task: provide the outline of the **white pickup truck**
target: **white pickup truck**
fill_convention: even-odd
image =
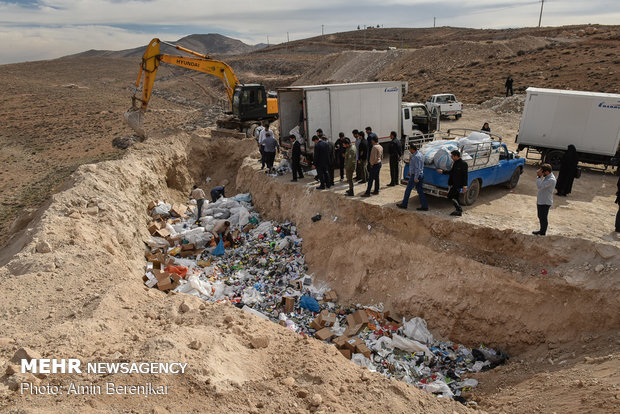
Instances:
[[[426,105],[427,108],[431,113],[433,108],[439,108],[441,116],[453,116],[458,120],[462,115],[462,102],[457,101],[456,97],[452,94],[434,94],[427,100]]]

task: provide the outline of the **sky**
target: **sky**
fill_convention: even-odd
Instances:
[[[274,44],[294,40],[330,33],[354,30],[359,26],[405,27],[410,28],[432,27],[434,17],[436,26],[484,28],[534,27],[538,25],[541,0],[280,0],[231,0],[227,1],[195,0],[0,0],[0,64],[51,59],[92,49],[105,50],[122,50],[146,45],[149,40],[156,37],[169,41],[174,41],[191,34],[217,33],[244,41],[249,44],[264,43]],[[542,26],[555,26],[577,24],[620,24],[620,0],[544,0]]]

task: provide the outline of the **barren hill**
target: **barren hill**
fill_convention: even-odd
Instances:
[[[215,33],[197,34],[187,36],[175,41],[167,41],[170,43],[185,47],[191,50],[206,54],[229,55],[245,54],[262,48],[265,44],[252,45],[248,45],[237,39],[232,38]],[[65,58],[88,57],[94,57],[98,56],[105,57],[121,58],[126,57],[134,57],[138,58],[143,55],[146,45],[135,48],[117,51],[97,50],[91,50],[63,57]],[[180,52],[174,48],[165,44],[161,44],[161,52],[168,54],[179,54]]]

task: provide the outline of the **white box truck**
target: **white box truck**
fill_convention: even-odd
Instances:
[[[302,150],[306,158],[310,157],[314,146],[311,139],[317,129],[321,129],[332,143],[337,139],[339,131],[352,138],[351,131],[355,129],[362,130],[369,125],[382,143],[390,140],[390,131],[396,131],[403,140],[407,137],[431,134],[439,128],[437,112],[432,116],[423,104],[403,103],[402,98],[407,91],[407,82],[386,81],[384,82],[370,82],[283,87],[277,89],[279,114],[281,143],[286,147],[291,130],[298,126],[302,137]]]
[[[559,169],[561,159],[568,146],[572,144],[576,147],[580,162],[610,166],[620,164],[620,94],[616,94],[535,88],[531,87],[526,89],[526,100],[517,137],[518,151],[527,149],[526,157],[540,159],[552,165],[555,170]]]

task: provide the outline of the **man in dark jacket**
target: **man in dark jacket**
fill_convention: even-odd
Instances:
[[[329,146],[327,142],[318,138],[317,136],[313,136],[313,140],[315,144],[314,153],[314,163],[316,167],[317,172],[317,176],[320,182],[320,186],[316,189],[323,189],[331,187],[331,179],[328,171],[329,163]]]
[[[328,140],[326,136],[322,135],[321,140],[327,144],[328,150],[328,166],[329,180],[330,186],[334,186],[334,170],[336,163],[335,159],[334,144]]]
[[[453,165],[451,171],[444,171],[438,168],[436,171],[443,174],[449,174],[448,184],[450,187],[447,198],[451,200],[455,207],[455,211],[449,214],[455,216],[462,216],[462,208],[459,202],[460,193],[466,193],[468,181],[468,166],[466,162],[461,159],[460,152],[454,149],[451,153],[451,158],[453,161]]]
[[[505,84],[506,90],[506,96],[512,96],[513,94],[513,78],[509,75],[506,80]]]
[[[301,157],[301,145],[297,140],[295,135],[290,135],[289,138],[292,144],[291,157],[291,164],[293,179],[290,181],[296,182],[298,178],[303,179],[304,177],[303,172],[300,161]]]
[[[403,154],[400,140],[397,138],[397,134],[394,130],[390,134],[391,138],[389,151],[390,159],[389,157],[391,181],[387,186],[395,186],[398,184],[399,170],[399,162]]]
[[[362,130],[359,134],[360,139],[359,143],[358,152],[359,155],[358,162],[359,169],[358,174],[358,178],[360,179],[360,183],[366,183],[368,179],[368,174],[367,163],[369,152],[369,147],[368,142],[364,135]]]
[[[339,137],[334,144],[335,167],[339,167],[340,173],[340,180],[343,181],[344,179],[344,157],[346,149],[344,146],[345,136],[344,132],[340,132]]]

